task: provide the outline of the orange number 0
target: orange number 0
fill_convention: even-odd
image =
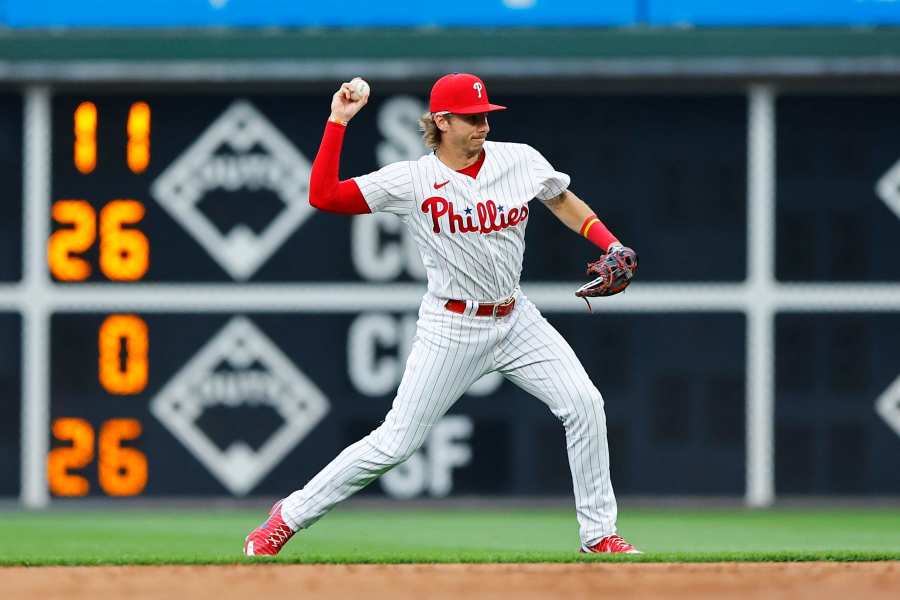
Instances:
[[[148,462],[146,456],[139,450],[122,446],[122,442],[137,439],[142,433],[140,422],[135,419],[109,419],[101,426],[99,438],[99,466],[98,470],[100,486],[108,496],[130,496],[140,494],[146,486],[148,475]],[[85,477],[69,473],[69,469],[80,469],[86,467],[94,458],[94,430],[88,422],[79,418],[59,418],[54,421],[52,431],[54,438],[61,441],[70,441],[73,445],[55,448],[49,453],[47,467],[49,488],[53,494],[59,496],[86,496],[91,486]]]
[[[146,274],[149,266],[149,241],[142,231],[124,226],[137,224],[143,219],[145,212],[144,205],[137,200],[123,199],[110,201],[100,212],[100,268],[107,278],[118,281],[137,281]],[[59,223],[73,227],[56,230],[50,237],[48,244],[48,261],[51,271],[56,278],[63,281],[83,281],[91,274],[91,266],[85,259],[72,255],[86,252],[96,240],[96,214],[92,206],[84,200],[59,200],[52,206],[52,218]]]
[[[112,315],[106,319],[100,327],[98,339],[99,355],[99,380],[104,389],[110,393],[118,395],[126,395],[137,394],[143,391],[147,385],[149,369],[148,352],[149,348],[148,329],[145,321],[134,315]]]

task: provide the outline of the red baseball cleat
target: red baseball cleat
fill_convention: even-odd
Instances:
[[[613,534],[603,538],[593,546],[582,545],[581,550],[582,553],[615,553],[638,554],[643,554],[617,534]]]
[[[267,520],[249,534],[245,539],[243,551],[245,556],[277,555],[283,546],[295,533],[285,522],[281,515],[282,499],[273,505]]]

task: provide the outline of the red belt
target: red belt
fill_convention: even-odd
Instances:
[[[476,311],[476,316],[487,316],[502,317],[506,316],[512,312],[516,301],[514,297],[506,301],[494,304],[488,303],[480,303]],[[447,310],[461,314],[465,313],[467,305],[466,301],[462,300],[451,299],[446,302],[445,307]]]

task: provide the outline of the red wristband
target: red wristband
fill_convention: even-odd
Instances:
[[[607,228],[603,222],[599,220],[595,214],[587,216],[580,229],[580,234],[606,252],[611,244],[619,241]]]

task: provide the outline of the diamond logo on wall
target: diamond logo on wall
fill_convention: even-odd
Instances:
[[[233,495],[246,495],[323,419],[329,408],[328,398],[247,318],[235,317],[205,345],[150,402],[150,411]],[[220,414],[239,410],[243,423],[251,423],[247,416],[261,413],[274,418],[276,425],[270,430],[258,427],[222,427]],[[223,442],[213,429],[226,429],[230,438]],[[204,418],[211,413],[217,418]]]
[[[898,161],[883,175],[876,185],[876,193],[882,200],[894,213],[900,219],[900,161]]]
[[[875,404],[876,411],[887,424],[900,436],[900,376],[879,396]]]
[[[236,101],[177,159],[152,183],[151,194],[206,250],[234,279],[245,280],[252,276],[302,223],[313,213],[308,201],[309,162],[278,129],[248,101]],[[226,198],[246,202],[246,214],[251,216],[258,208],[252,196],[261,191],[271,192],[284,205],[271,221],[257,232],[246,222],[230,224],[224,231],[200,207],[201,203],[214,205]]]

